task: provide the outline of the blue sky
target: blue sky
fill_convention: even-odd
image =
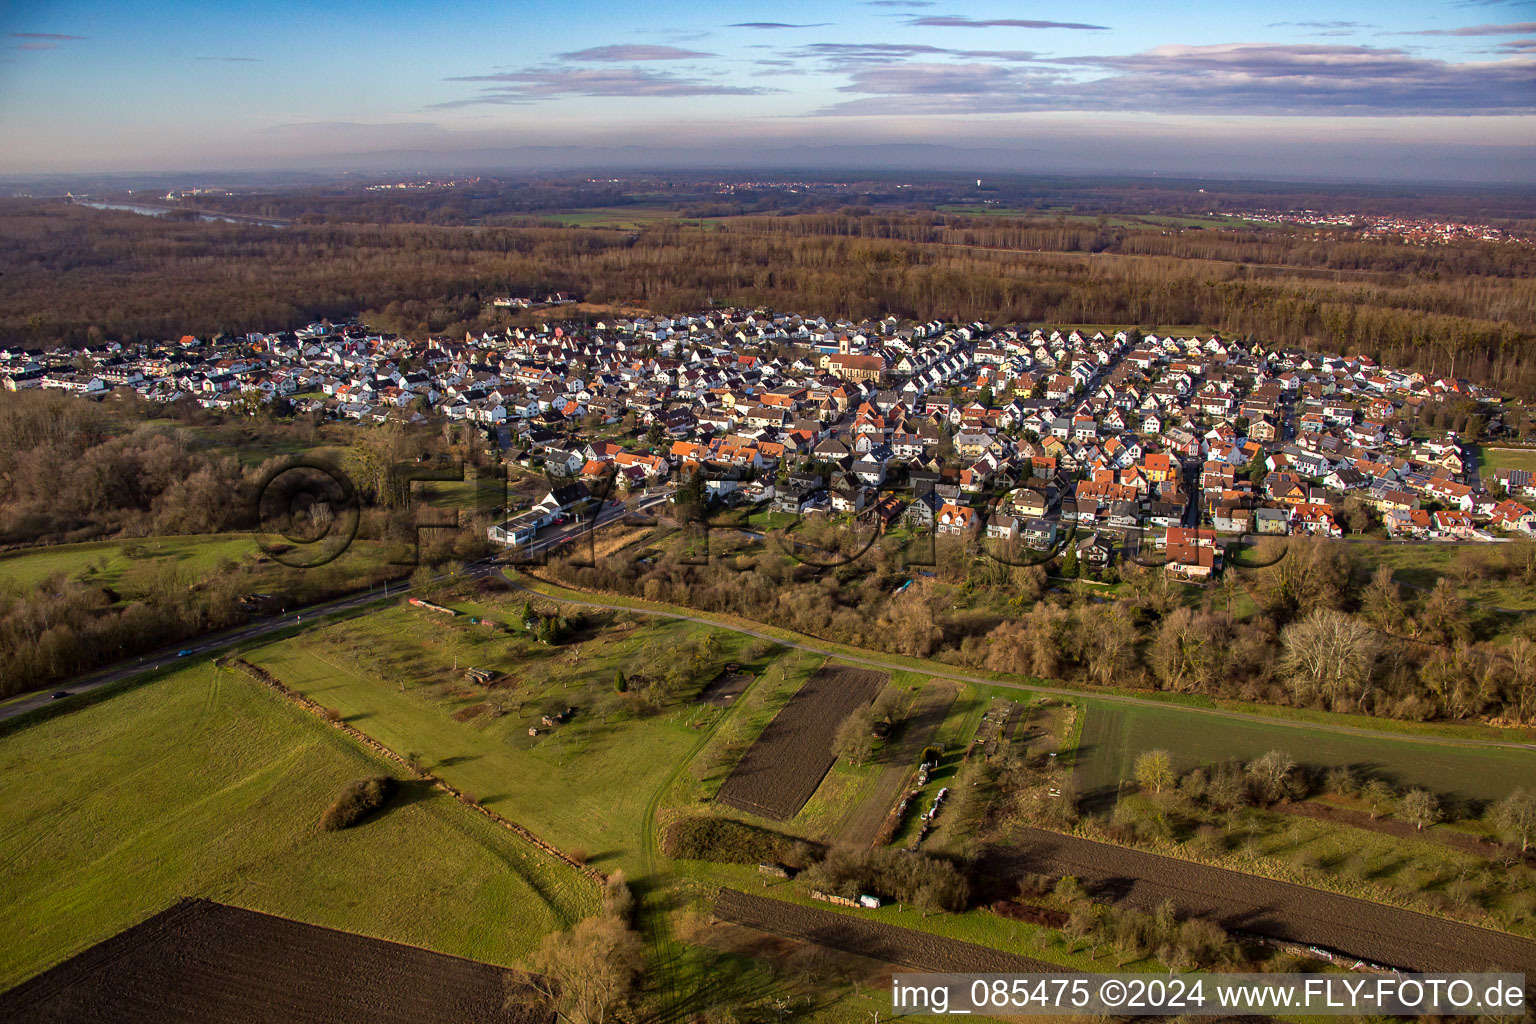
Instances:
[[[1536,180],[1536,2],[1408,0],[1396,3],[1025,3],[925,0],[692,4],[590,1],[478,4],[397,0],[320,4],[286,2],[117,4],[0,2],[0,172],[431,165],[592,161],[711,166],[804,163],[947,163],[960,151],[986,169],[1192,172]]]

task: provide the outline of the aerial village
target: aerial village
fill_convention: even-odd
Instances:
[[[687,315],[549,322],[457,339],[407,340],[351,323],[314,323],[297,331],[159,343],[109,343],[74,352],[0,351],[0,387],[56,388],[98,398],[125,387],[152,401],[193,400],[207,407],[236,410],[279,401],[294,412],[368,424],[446,418],[483,430],[487,456],[568,481],[537,506],[489,528],[493,542],[525,545],[604,486],[629,495],[681,486],[698,474],[707,501],[794,517],[823,515],[874,528],[929,530],[1057,552],[1068,542],[1083,565],[1098,568],[1153,552],[1170,574],[1197,582],[1221,573],[1223,550],[1233,538],[1367,533],[1401,540],[1487,542],[1536,534],[1536,474],[1517,468],[1479,469],[1478,439],[1524,444],[1530,421],[1521,407],[1472,382],[1382,366],[1370,358],[1326,355],[1208,336],[882,320],[862,323],[734,308]],[[499,300],[503,307],[559,306],[568,297]]]

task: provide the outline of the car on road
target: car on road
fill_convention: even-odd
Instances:
[[[178,658],[190,656],[194,653],[191,649],[181,649],[177,654]]]
[[[50,700],[58,700],[67,697],[71,695],[70,691],[64,690],[54,692],[50,696]]]

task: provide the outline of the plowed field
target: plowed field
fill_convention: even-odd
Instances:
[[[196,1021],[200,1024],[279,1024],[322,1021],[332,1024],[528,1024],[549,1019],[508,999],[519,987],[512,974],[498,967],[201,900],[186,900],[0,995],[0,1020],[41,1024],[153,1024]]]
[[[892,964],[930,972],[976,973],[1065,972],[1066,968],[987,947],[852,916],[753,895],[730,889],[722,889],[714,904],[714,914],[719,919]]]
[[[807,802],[837,758],[832,746],[839,726],[852,711],[874,700],[889,678],[884,672],[836,666],[822,668],[812,675],[767,726],[743,756],[719,791],[718,799],[726,804],[774,820],[783,821],[794,817]]]
[[[1027,830],[1016,846],[990,850],[981,867],[990,875],[1006,877],[1028,872],[1077,876],[1096,898],[1152,911],[1168,899],[1182,912],[1220,922],[1224,927],[1322,947],[1391,966],[1418,971],[1483,971],[1499,969],[1536,974],[1536,941],[1457,922],[1278,881],[1045,831]]]

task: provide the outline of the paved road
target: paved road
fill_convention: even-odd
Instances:
[[[0,723],[54,701],[53,693],[66,692],[71,698],[145,673],[173,669],[181,658],[212,654],[328,615],[360,608],[371,603],[406,594],[412,589],[408,582],[401,581],[278,615],[261,617],[236,628],[171,645],[67,681],[0,707]],[[574,522],[554,528],[528,548],[536,554],[566,542],[583,531],[599,529],[620,521],[632,511],[641,511],[667,499],[668,493],[642,496],[632,507],[604,506],[596,521]],[[466,575],[477,576],[495,572],[496,564],[492,558],[466,565]]]
[[[410,588],[408,584],[400,582],[299,609],[295,612],[263,617],[236,628],[168,646],[73,679],[4,706],[0,708],[0,722],[54,701],[52,693],[67,692],[72,697],[91,692],[107,685],[149,672],[176,667],[182,650],[188,652],[187,657],[214,653],[302,623],[306,618],[317,620],[327,615],[362,607],[370,603],[406,593]]]
[[[1290,720],[1278,717],[1221,709],[1197,707],[1123,695],[1029,683],[1019,683],[941,670],[935,665],[918,667],[902,662],[849,654],[828,645],[819,644],[809,639],[789,640],[783,635],[791,631],[770,632],[731,624],[682,611],[661,610],[594,600],[549,595],[521,583],[504,569],[500,572],[509,585],[528,594],[571,605],[693,622],[766,640],[782,646],[827,656],[849,664],[864,665],[889,671],[910,671],[936,678],[1080,699],[1089,698],[1106,702],[1186,712],[1190,714],[1276,726],[1438,746],[1485,747],[1536,752],[1536,743],[1404,734],[1362,727]]]
[[[643,512],[669,500],[672,488],[657,493],[644,495],[631,500],[628,504],[615,502],[605,503],[597,515],[595,523],[592,519],[579,519],[545,528],[534,541],[519,550],[524,557],[534,557],[568,544],[575,546],[580,535],[608,526],[625,518],[629,514]]]

